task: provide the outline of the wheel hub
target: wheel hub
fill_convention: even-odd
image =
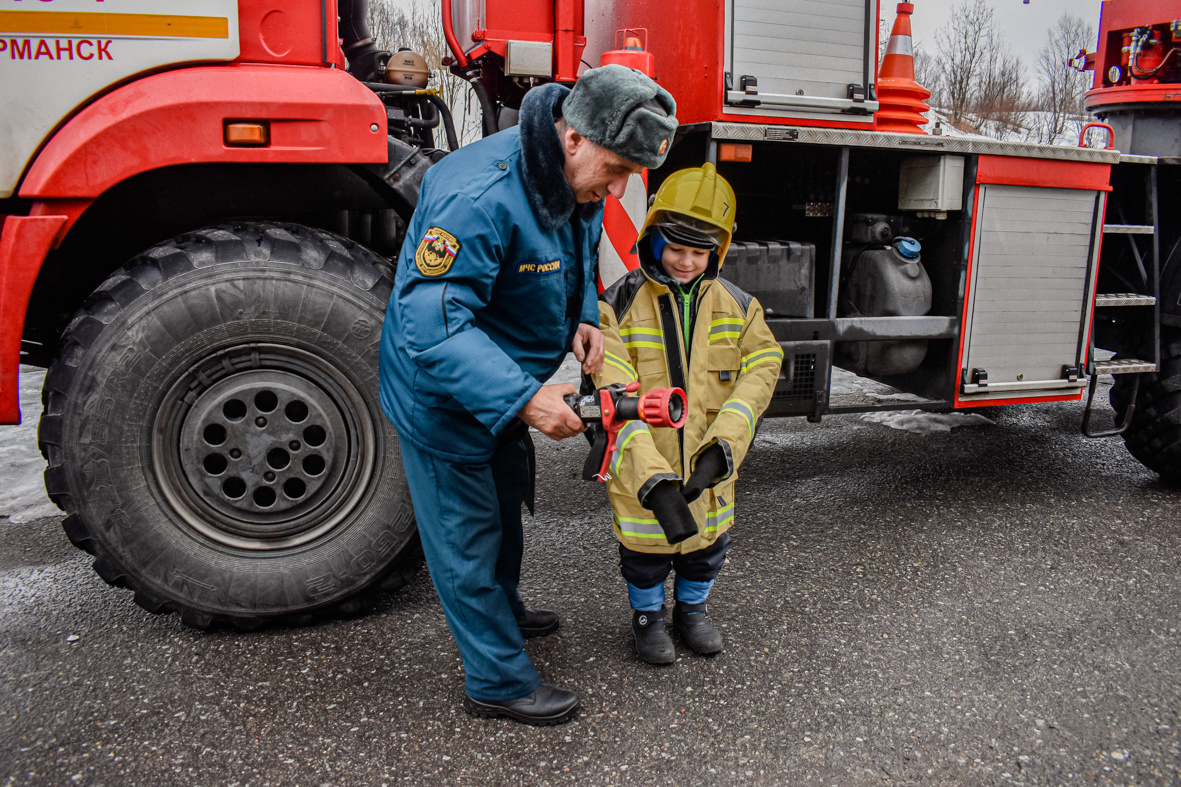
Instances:
[[[194,529],[224,545],[257,549],[286,547],[309,541],[332,525],[331,516],[356,489],[356,417],[347,398],[343,407],[326,383],[316,377],[272,368],[237,371],[189,395],[192,401],[176,424],[173,468],[166,474],[174,479],[169,497]]]

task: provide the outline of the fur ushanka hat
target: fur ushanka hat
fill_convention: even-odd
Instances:
[[[562,106],[562,114],[571,127],[585,138],[630,161],[648,168],[657,168],[662,164],[672,143],[678,123],[675,117],[676,103],[670,94],[641,72],[615,64],[585,71],[575,84]]]

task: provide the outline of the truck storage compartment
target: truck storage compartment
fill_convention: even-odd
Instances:
[[[868,123],[877,107],[869,87],[873,79],[873,54],[877,4],[870,0],[731,0],[726,5],[727,44],[726,51],[726,103],[734,107],[757,107],[758,114],[863,112]]]
[[[1094,288],[1098,217],[1102,208],[1101,191],[1078,188],[1051,188],[1010,185],[981,185],[965,316],[959,401],[1008,399],[1050,395],[1076,399],[1086,382],[1082,374],[1089,330],[1091,294]]]

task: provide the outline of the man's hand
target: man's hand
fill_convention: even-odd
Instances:
[[[601,369],[604,358],[605,347],[603,335],[598,328],[585,323],[580,323],[573,344],[572,350],[577,360],[582,361],[582,372],[589,375],[596,373]]]
[[[571,383],[542,385],[516,417],[554,440],[561,440],[585,431],[585,427],[568,404],[564,401],[563,396],[578,393],[577,387]],[[600,336],[600,363],[601,365],[602,341]]]

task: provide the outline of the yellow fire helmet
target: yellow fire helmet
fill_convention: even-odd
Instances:
[[[667,177],[654,196],[639,236],[643,238],[655,227],[671,242],[705,248],[716,248],[719,262],[724,260],[735,226],[736,197],[730,184],[717,173],[714,164],[707,162],[700,167],[680,170]]]

